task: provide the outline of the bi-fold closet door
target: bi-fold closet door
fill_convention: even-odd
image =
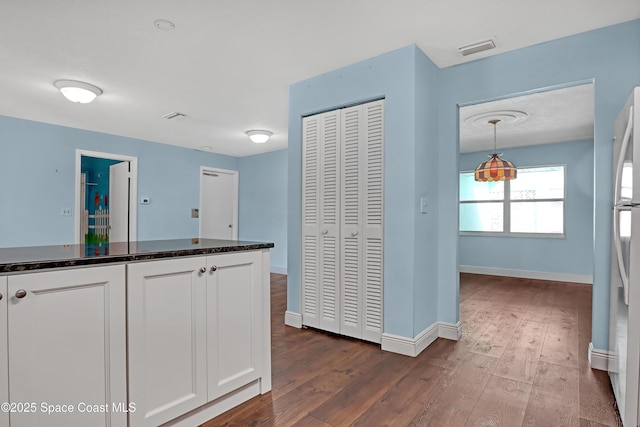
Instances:
[[[374,342],[380,342],[382,333],[383,270],[383,192],[384,100],[364,104],[303,118],[302,194],[302,318],[305,325]]]

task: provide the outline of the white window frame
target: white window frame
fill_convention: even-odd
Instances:
[[[547,164],[549,165],[530,166],[517,168],[521,170],[554,167],[562,167],[564,177],[563,194],[562,198],[529,199],[519,200],[511,200],[510,195],[510,180],[504,181],[504,195],[503,199],[485,200],[474,200],[460,201],[460,192],[458,196],[459,201],[459,205],[469,203],[503,203],[503,232],[487,231],[463,231],[459,230],[459,235],[470,236],[495,237],[522,237],[545,238],[557,238],[562,239],[566,238],[566,203],[567,181],[567,164]],[[511,229],[511,203],[517,203],[540,202],[556,202],[563,201],[563,233],[542,233],[520,232],[504,231]],[[459,172],[459,176],[466,173],[474,173],[473,169]],[[460,215],[460,209],[458,209],[458,215]]]

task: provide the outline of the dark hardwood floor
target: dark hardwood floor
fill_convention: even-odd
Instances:
[[[273,274],[271,282],[272,308],[272,342],[273,390],[207,422],[203,426],[477,426],[619,426],[620,422],[606,372],[590,369],[587,359],[587,350],[591,333],[591,285],[465,274],[461,274],[460,307],[463,335],[458,342],[438,339],[416,358],[381,351],[378,346],[317,331],[287,327],[283,323],[286,306],[286,276]]]

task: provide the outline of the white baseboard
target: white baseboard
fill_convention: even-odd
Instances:
[[[459,265],[459,271],[465,273],[469,273],[502,276],[546,280],[580,283],[591,284],[593,283],[593,277],[590,275],[584,275],[565,273],[561,273],[521,270],[500,268],[477,266]]]
[[[286,311],[285,314],[285,318],[284,323],[289,326],[297,328],[302,328],[302,317],[300,313],[290,312],[292,311]]]
[[[590,341],[588,351],[588,358],[591,368],[606,371],[608,370],[609,361],[613,359],[613,356],[607,350],[595,349]]]
[[[405,355],[413,357],[417,356],[439,337],[454,340],[458,340],[461,335],[461,321],[454,324],[443,322],[435,322],[420,333],[414,338],[410,338],[386,333],[382,335],[381,346],[382,350]]]
[[[271,273],[282,274],[286,275],[287,273],[287,267],[273,266],[272,267],[271,265],[270,270]]]
[[[460,320],[455,324],[444,322],[438,322],[439,329],[438,334],[439,337],[451,340],[458,341],[462,334],[462,324]]]

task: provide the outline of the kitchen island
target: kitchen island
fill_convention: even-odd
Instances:
[[[28,425],[67,426],[196,426],[271,388],[269,272],[269,250],[274,244],[203,239],[180,239],[96,245],[72,245],[0,249],[0,317],[7,321],[0,323],[0,404],[0,425],[19,427]]]

